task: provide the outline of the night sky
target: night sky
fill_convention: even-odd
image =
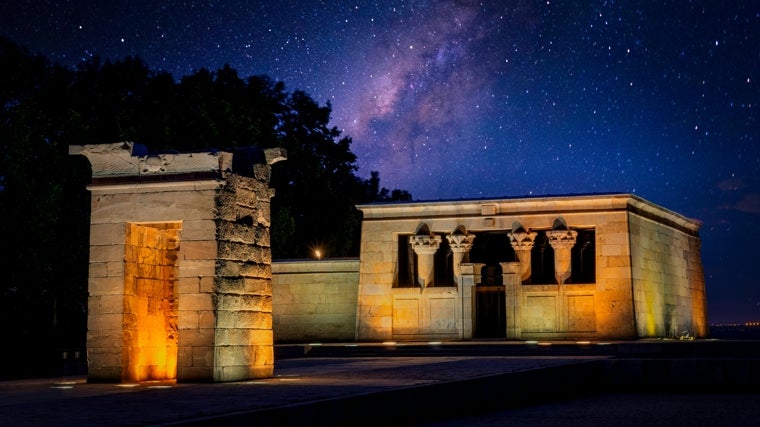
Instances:
[[[554,195],[580,193],[630,192],[703,223],[701,234],[710,323],[760,321],[760,273],[753,268],[760,261],[760,1],[434,1],[154,1],[1,0],[0,33],[57,63],[72,67],[94,55],[113,60],[139,55],[152,69],[168,71],[178,79],[202,67],[214,71],[229,63],[243,77],[263,74],[284,82],[287,90],[303,90],[321,104],[332,103],[334,124],[352,139],[361,178],[379,170],[382,186],[407,190],[418,200]]]

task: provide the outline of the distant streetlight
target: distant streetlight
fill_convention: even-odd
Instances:
[[[322,254],[320,250],[319,249],[315,249],[314,252],[315,257],[319,260],[321,260]]]

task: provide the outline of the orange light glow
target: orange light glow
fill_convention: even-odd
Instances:
[[[177,301],[175,285],[177,274],[177,253],[179,249],[179,223],[164,223],[162,224],[129,224],[127,230],[125,274],[124,331],[125,364],[122,377],[126,381],[138,381],[172,379],[176,379],[178,330],[177,319]]]

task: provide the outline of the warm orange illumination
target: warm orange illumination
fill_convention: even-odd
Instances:
[[[177,320],[176,281],[180,223],[164,223],[160,224],[128,224],[126,242],[124,321],[124,334],[125,364],[122,377],[126,381],[135,381],[176,379],[178,329]]]
[[[656,328],[657,320],[655,316],[655,293],[647,291],[645,294],[645,313],[646,317],[644,321],[647,336],[651,337],[656,335]]]

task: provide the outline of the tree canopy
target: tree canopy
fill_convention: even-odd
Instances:
[[[320,105],[302,91],[287,92],[284,84],[263,76],[242,77],[228,65],[216,71],[202,69],[178,79],[167,73],[152,70],[136,56],[112,62],[94,58],[72,70],[53,63],[9,40],[0,37],[0,226],[6,254],[0,263],[4,276],[0,285],[0,321],[8,343],[23,342],[28,350],[46,358],[53,349],[84,346],[88,271],[89,195],[85,188],[91,176],[87,159],[68,155],[68,146],[132,141],[145,145],[153,151],[185,151],[256,146],[263,148],[285,147],[289,159],[274,166],[270,185],[276,190],[272,203],[271,245],[274,258],[310,258],[317,247],[326,257],[358,256],[361,219],[355,205],[380,200],[412,200],[408,191],[381,188],[377,171],[366,180],[357,176],[356,156],[351,152],[351,140],[330,124],[331,104]]]

